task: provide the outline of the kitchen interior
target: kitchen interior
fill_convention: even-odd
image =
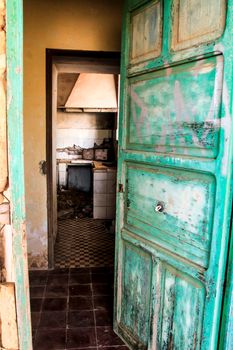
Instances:
[[[117,130],[118,120],[118,96],[119,74],[85,72],[63,73],[58,73],[57,87],[56,150],[57,176],[57,207],[58,229],[55,246],[55,267],[59,268],[76,267],[87,267],[113,265],[114,259],[114,238],[116,199]],[[81,246],[86,239],[86,246]]]
[[[31,298],[32,324],[34,335],[35,349],[57,349],[70,348],[97,349],[96,344],[115,345],[123,350],[128,349],[123,342],[113,331],[114,258],[115,242],[116,176],[118,116],[119,65],[113,67],[109,66],[107,73],[103,73],[105,66],[93,67],[92,71],[88,73],[89,65],[82,64],[82,72],[77,72],[81,65],[70,62],[67,69],[66,63],[57,64],[57,72],[53,87],[53,132],[57,131],[52,141],[56,141],[56,161],[53,170],[57,175],[53,188],[57,189],[57,231],[54,248],[54,269],[39,272],[31,276]],[[72,66],[77,70],[72,72]]]

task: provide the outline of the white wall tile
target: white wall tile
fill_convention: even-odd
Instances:
[[[73,129],[57,129],[57,148],[60,148],[72,146],[74,144],[78,145],[83,148],[89,148],[93,147],[95,142],[99,144],[101,144],[102,143],[104,138],[108,138],[111,137],[111,131],[109,130],[86,129],[79,129],[75,128]]]
[[[98,194],[94,193],[94,207],[101,207],[105,206],[106,208],[107,202],[107,195],[105,194]]]
[[[67,172],[59,171],[59,185],[62,186],[66,186],[67,184]]]
[[[106,207],[94,207],[94,214],[93,212],[94,219],[105,219],[107,215],[107,212]]]
[[[67,168],[67,167],[66,163],[59,163],[58,167],[59,165],[59,170],[61,173],[61,171],[65,172]]]
[[[101,180],[106,180],[107,178],[107,173],[105,172],[100,172],[94,171],[94,181]]]
[[[100,194],[102,193],[106,194],[107,188],[107,183],[104,179],[104,181],[99,180],[101,181],[94,181],[94,193],[98,193]]]

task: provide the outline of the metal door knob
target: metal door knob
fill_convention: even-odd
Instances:
[[[157,212],[162,213],[164,210],[164,204],[160,202],[158,203],[157,204],[155,208],[155,212]]]

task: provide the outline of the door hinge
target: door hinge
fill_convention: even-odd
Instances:
[[[39,168],[40,172],[42,175],[46,175],[47,173],[47,164],[46,160],[41,160],[39,163]]]

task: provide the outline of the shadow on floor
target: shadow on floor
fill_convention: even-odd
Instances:
[[[127,350],[120,338],[116,336],[112,329],[113,315],[113,270],[110,268],[76,268],[72,269],[60,269],[49,271],[34,271],[30,272],[30,287],[33,335],[33,350],[48,350],[83,349],[95,350],[99,349],[106,350]]]

